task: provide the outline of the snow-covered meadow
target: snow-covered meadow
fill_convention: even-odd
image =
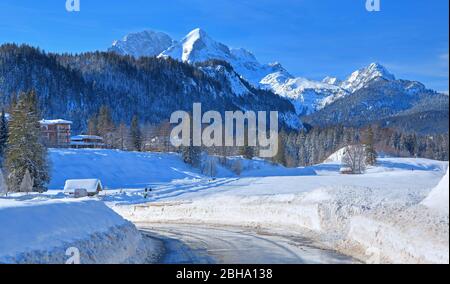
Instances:
[[[5,234],[23,235],[26,221],[8,227],[2,225],[11,223],[12,213],[29,208],[29,214],[41,215],[42,226],[27,235],[39,236],[39,240],[28,239],[26,245],[12,244],[0,248],[0,257],[15,254],[7,250],[17,247],[16,252],[39,249],[42,242],[41,236],[54,239],[46,245],[57,248],[67,241],[86,237],[125,224],[122,217],[136,223],[183,223],[246,226],[271,230],[286,230],[291,234],[306,235],[315,238],[325,246],[348,254],[368,262],[407,263],[449,263],[449,230],[448,207],[442,207],[442,199],[448,198],[448,179],[441,182],[449,163],[423,159],[383,157],[379,159],[377,167],[370,167],[364,175],[341,175],[339,153],[332,156],[324,163],[312,167],[289,169],[260,160],[249,161],[237,157],[228,159],[229,164],[238,161],[242,169],[239,176],[226,165],[217,164],[217,176],[213,178],[203,175],[200,170],[185,165],[178,154],[125,152],[113,150],[81,150],[59,149],[50,151],[52,170],[51,190],[44,195],[24,196],[13,196],[8,199],[0,199],[0,222]],[[98,197],[79,200],[72,200],[61,193],[65,179],[99,178],[107,189]],[[103,220],[99,223],[92,217],[99,208]],[[78,230],[73,231],[57,225],[63,223]],[[119,261],[105,256],[100,262]],[[42,234],[48,232],[58,231],[59,235]],[[155,255],[159,251],[156,246],[151,249]],[[0,261],[11,261],[11,257],[0,259]],[[133,262],[122,257],[121,262]],[[440,183],[439,188],[430,193]],[[128,227],[132,232],[136,227]],[[127,238],[137,238],[129,234]],[[152,189],[145,193],[144,188]]]

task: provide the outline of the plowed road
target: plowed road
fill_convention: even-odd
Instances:
[[[223,263],[232,264],[296,264],[335,263],[355,263],[355,260],[347,256],[328,250],[324,250],[317,247],[310,241],[301,237],[277,235],[245,228],[231,227],[220,227],[201,225],[147,225],[139,224],[140,229],[147,237],[155,239],[161,242],[164,248],[164,252],[160,260],[161,263],[172,264],[209,264],[214,263],[219,264]]]

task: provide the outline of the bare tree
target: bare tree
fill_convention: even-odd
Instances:
[[[206,156],[206,157],[203,162],[202,169],[202,173],[212,178],[216,177],[217,173],[217,159],[216,157]]]
[[[346,173],[355,174],[361,174],[365,172],[366,166],[366,153],[364,145],[351,145],[346,147],[342,160],[343,167],[342,172]]]
[[[123,123],[121,123],[117,128],[114,134],[114,144],[115,148],[117,148],[121,150],[126,150],[128,149],[129,141],[129,130],[125,124]]]

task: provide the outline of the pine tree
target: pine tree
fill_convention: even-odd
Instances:
[[[7,145],[8,135],[8,123],[5,112],[3,109],[2,112],[0,119],[0,168],[3,168],[3,163],[6,149]]]
[[[372,166],[376,165],[377,159],[377,153],[375,149],[374,142],[374,135],[372,127],[369,125],[366,132],[365,146],[366,158],[366,164]]]
[[[49,173],[49,167],[47,161],[47,150],[40,141],[40,134],[39,113],[37,107],[37,100],[34,91],[21,94],[17,103],[12,110],[11,117],[9,124],[9,128],[8,147],[6,153],[6,159],[5,163],[7,176],[7,183],[10,191],[16,192],[21,190],[21,185],[27,171],[28,171],[33,182],[33,190],[41,192],[45,191],[50,178]]]
[[[201,147],[190,145],[192,146],[186,146],[182,147],[182,157],[184,162],[194,167],[199,167],[201,164]]]
[[[250,160],[254,158],[254,147],[253,147],[249,145],[248,136],[248,127],[245,127],[244,136],[244,146],[240,147],[240,155],[244,157],[245,158]]]
[[[135,114],[132,119],[130,133],[131,137],[131,141],[132,145],[136,151],[141,151],[142,147],[142,138],[141,129],[140,129],[138,117]]]
[[[201,159],[202,147],[193,145],[193,125],[192,127],[193,120],[191,119],[190,118],[191,124],[190,131],[191,129],[190,137],[190,141],[189,146],[182,146],[181,149],[182,157],[184,162],[194,167],[200,167],[201,165]]]
[[[281,131],[278,136],[278,151],[274,157],[273,158],[273,162],[276,163],[280,164],[284,166],[286,165],[286,160],[285,145],[286,135],[284,131]]]

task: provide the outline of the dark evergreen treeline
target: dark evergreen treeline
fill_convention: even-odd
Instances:
[[[340,126],[336,126],[321,128],[313,128],[308,131],[294,132],[282,132],[281,139],[284,146],[286,161],[286,166],[306,166],[321,163],[336,151],[348,145],[359,144],[366,144],[369,139],[372,141],[374,149],[379,153],[384,154],[403,157],[420,157],[448,161],[449,157],[449,134],[425,135],[411,134],[377,126],[372,126],[361,128],[355,128]]]
[[[288,101],[270,92],[256,90],[243,81],[249,92],[244,96],[236,96],[225,74],[213,77],[202,71],[206,66],[194,66],[169,59],[147,58],[135,59],[131,57],[117,55],[113,53],[96,52],[77,55],[65,55],[49,54],[25,45],[19,46],[10,44],[0,46],[0,106],[8,108],[18,93],[35,90],[43,118],[63,118],[75,121],[73,126],[76,131],[87,131],[87,120],[99,111],[101,106],[109,107],[113,121],[117,124],[125,122],[129,125],[134,115],[138,116],[141,123],[159,123],[170,118],[172,112],[178,110],[191,111],[193,102],[200,102],[205,110],[215,110],[221,112],[228,110],[243,110],[250,107],[255,111],[277,110],[285,114],[294,115],[294,109]],[[217,61],[213,64],[224,64]]]

